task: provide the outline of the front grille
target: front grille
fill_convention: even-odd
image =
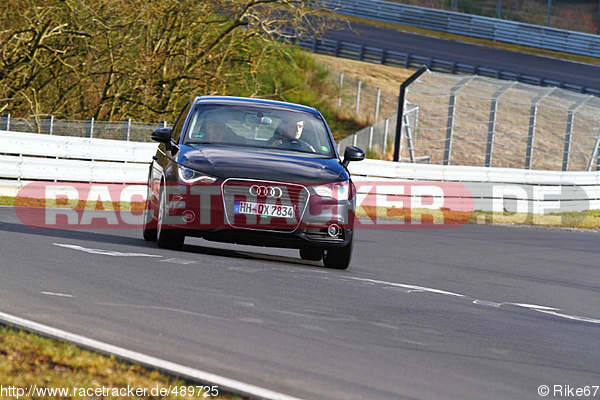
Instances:
[[[228,223],[235,228],[289,232],[294,231],[300,223],[308,203],[309,193],[307,188],[299,184],[265,181],[229,179],[222,185],[225,213]],[[258,204],[265,204],[271,206],[291,206],[294,210],[294,218],[287,218],[272,216],[259,216],[251,214],[235,213],[235,202],[246,202]]]

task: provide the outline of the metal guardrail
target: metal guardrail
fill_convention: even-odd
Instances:
[[[513,72],[493,69],[488,67],[438,59],[409,53],[399,52],[385,49],[329,39],[297,38],[293,41],[302,48],[309,50],[315,53],[356,60],[414,69],[426,66],[430,71],[445,72],[456,74],[470,74],[518,82],[547,87],[557,87],[580,93],[600,96],[600,89],[591,88],[559,81]]]
[[[12,179],[15,184],[28,180],[94,182],[142,183],[146,181],[148,170],[148,165],[156,151],[157,142],[135,142],[131,141],[103,139],[5,131],[0,131],[0,179]]]
[[[486,17],[425,8],[377,0],[324,0],[325,7],[337,13],[389,22],[456,34],[564,52],[595,57],[600,57],[600,36],[596,35],[558,29]]]
[[[371,182],[379,180],[393,184],[381,186],[384,191],[396,182],[400,184],[406,181],[434,181],[459,182],[468,190],[466,198],[452,199],[453,193],[440,193],[445,198],[450,197],[451,203],[458,204],[463,200],[473,205],[474,210],[501,211],[505,210],[544,214],[549,212],[580,211],[591,209],[600,209],[600,173],[543,171],[528,171],[520,169],[430,165],[373,160],[350,164],[350,170],[355,180]],[[86,182],[144,184],[147,174],[148,163],[158,144],[143,142],[133,142],[0,131],[0,191],[0,195],[16,196],[22,187],[32,181]],[[389,195],[378,189],[376,195]],[[359,197],[370,193],[359,190]],[[42,199],[48,193],[41,192]],[[397,191],[389,194],[398,195]]]
[[[365,196],[375,194],[384,197],[385,204],[396,202],[401,207],[407,204],[406,194],[400,195],[394,189],[393,182],[403,183],[417,181],[425,185],[429,182],[457,182],[467,189],[468,197],[457,197],[458,193],[439,191],[437,195],[432,191],[433,204],[440,204],[452,210],[452,205],[460,206],[463,211],[466,203],[475,210],[500,212],[504,211],[537,214],[544,214],[562,212],[576,212],[600,209],[600,172],[583,172],[535,171],[507,168],[463,166],[449,166],[393,162],[377,160],[367,160],[357,163],[351,163],[349,168],[355,182],[367,181],[369,185],[358,185],[358,205]],[[382,182],[382,186],[374,190],[374,182]],[[433,184],[433,189],[444,187]],[[442,202],[436,201],[441,197]]]
[[[371,192],[372,182],[383,182],[374,194],[385,196],[386,204],[393,200],[399,193],[393,190],[395,184],[403,185],[406,181],[439,182],[459,182],[467,191],[459,199],[457,193],[443,191],[434,195],[449,201],[433,202],[445,206],[449,204],[461,205],[465,202],[472,205],[474,210],[523,212],[538,214],[553,212],[580,211],[591,209],[600,209],[600,173],[543,171],[528,171],[520,169],[430,165],[373,160],[350,164],[350,170],[356,182],[365,181],[370,185],[359,185],[358,199],[362,199]],[[140,186],[145,183],[149,161],[157,145],[144,142],[133,142],[9,132],[0,133],[0,170],[0,195],[17,196],[22,188],[34,181],[121,183]],[[27,192],[41,198],[49,195],[42,184]],[[99,157],[104,161],[86,160],[90,157]],[[135,194],[144,196],[144,190],[136,190]],[[122,158],[132,160],[124,164]],[[116,161],[114,155],[122,152]],[[45,152],[48,157],[38,156]],[[391,187],[392,193],[384,192]],[[13,154],[22,151],[26,154]],[[112,147],[113,151],[106,151]]]

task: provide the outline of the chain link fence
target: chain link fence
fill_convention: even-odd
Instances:
[[[49,135],[83,137],[132,141],[147,142],[151,141],[150,135],[153,130],[158,128],[168,126],[165,121],[154,123],[135,122],[129,119],[114,122],[96,121],[91,117],[84,121],[78,120],[55,119],[52,115],[39,119],[29,119],[13,118],[8,114],[3,114],[0,118],[0,130],[30,133],[49,134]]]
[[[402,160],[411,158],[409,152],[414,152],[415,157],[430,157],[433,164],[520,168],[543,170],[581,171],[598,169],[598,147],[600,143],[600,98],[589,95],[584,95],[557,88],[546,88],[515,82],[509,82],[472,75],[452,75],[428,71],[407,87],[406,100],[419,108],[418,118],[406,121],[406,128],[403,133],[404,139],[408,146],[403,147],[401,155]]]
[[[454,75],[427,71],[406,88],[399,154],[399,162],[428,163],[434,164],[517,168],[543,170],[583,171],[600,170],[600,98],[594,96],[579,94],[560,88],[548,88],[472,75]],[[365,149],[372,158],[393,159],[391,155],[396,129],[396,118],[388,118],[340,141],[338,148],[342,151],[346,145],[356,145]]]
[[[373,124],[385,118],[396,114],[398,99],[396,95],[391,95],[382,89],[366,83],[356,78],[334,70],[330,70],[329,78],[334,86],[338,88],[338,92],[336,105],[343,115],[352,117],[366,124]]]

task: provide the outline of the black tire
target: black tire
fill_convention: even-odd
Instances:
[[[309,247],[305,247],[307,248],[301,248],[299,251],[301,259],[305,260],[314,261],[320,261],[323,257],[323,250],[319,248]]]
[[[333,269],[343,270],[347,269],[350,264],[352,256],[353,246],[353,239],[351,239],[349,243],[345,247],[334,248],[328,249],[325,253],[323,257],[323,262],[325,267]]]
[[[143,215],[143,237],[146,241],[155,242],[157,241],[157,222],[156,213],[152,207],[152,204],[150,200],[152,192],[149,182],[148,187],[147,198]],[[152,213],[150,216],[150,211]]]
[[[161,187],[159,195],[159,201],[157,221],[157,243],[159,247],[174,250],[180,250],[184,243],[185,236],[179,232],[172,229],[164,229],[164,220],[165,216],[168,211],[166,207],[167,200],[165,190]]]

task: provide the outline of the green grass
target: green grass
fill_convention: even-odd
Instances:
[[[132,364],[119,360],[112,356],[106,356],[82,349],[74,345],[0,325],[0,383],[6,392],[0,393],[0,398],[15,398],[22,393],[26,393],[20,399],[62,398],[75,399],[92,398],[115,399],[196,399],[201,398],[199,385],[192,383]],[[68,395],[40,395],[30,396],[29,390],[33,385],[37,389],[54,388],[70,389]],[[228,399],[242,399],[227,393],[209,398]],[[181,395],[180,387],[186,387],[185,392],[194,391],[195,396]],[[146,395],[137,396],[146,389]],[[162,396],[170,389],[172,393]],[[12,387],[12,393],[5,390]],[[17,393],[20,388],[25,392]],[[172,389],[177,387],[177,393]]]
[[[358,207],[357,215],[361,217],[410,218],[410,215],[433,214],[436,223],[444,219],[461,223],[485,224],[494,225],[526,225],[588,229],[600,229],[600,210],[590,210],[579,212],[549,213],[545,215],[521,213],[476,211],[470,212],[453,212],[449,210],[436,211],[426,210],[416,210],[376,207]],[[125,210],[142,211],[144,202],[126,203],[88,203],[82,201],[77,204],[75,208],[84,209]],[[27,206],[42,207],[46,206],[46,201],[38,199],[28,199],[18,198],[17,202],[14,197],[0,196],[0,205],[7,206]],[[53,202],[50,207],[74,207],[72,205]]]
[[[418,220],[424,215],[423,220],[437,223],[458,224],[471,224],[525,226],[531,226],[596,230],[600,229],[600,210],[591,210],[580,212],[551,213],[543,215],[539,214],[521,213],[477,211],[470,212],[443,210],[385,208],[381,207],[359,207],[356,214],[360,218],[369,218],[373,220],[376,218]]]

